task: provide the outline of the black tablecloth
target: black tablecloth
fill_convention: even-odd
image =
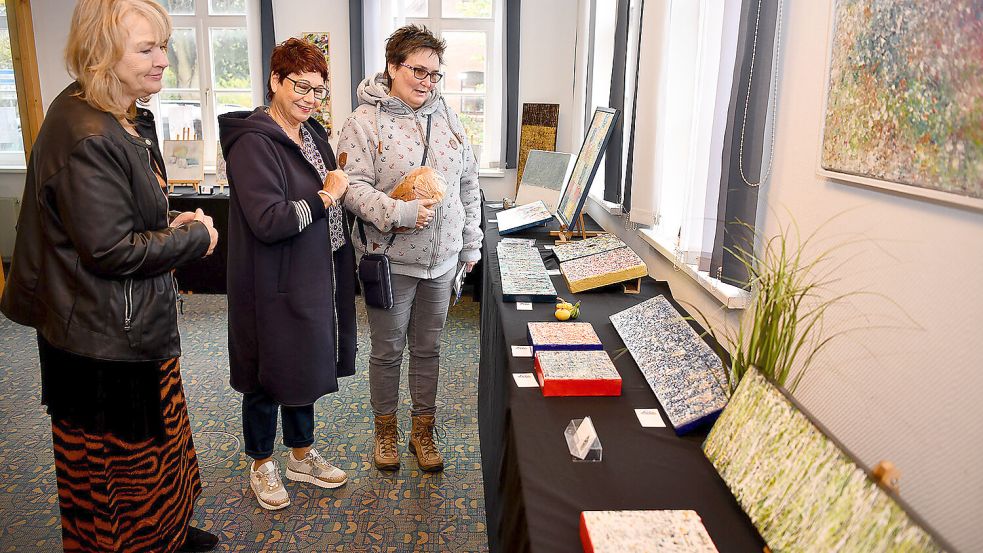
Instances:
[[[579,515],[584,510],[668,509],[693,509],[699,514],[720,551],[762,551],[763,541],[700,449],[705,432],[678,438],[671,428],[641,428],[633,409],[658,407],[658,401],[628,352],[614,360],[623,381],[621,397],[543,397],[539,388],[516,388],[511,373],[533,371],[532,358],[512,358],[510,345],[527,345],[526,322],[553,320],[553,304],[533,304],[533,311],[517,311],[514,303],[503,303],[498,261],[494,254],[499,238],[496,224],[489,224],[485,237],[481,327],[481,356],[479,374],[479,423],[490,549],[494,551],[574,552],[580,550]],[[561,275],[552,278],[559,295],[568,300],[581,300],[581,321],[592,323],[607,352],[614,357],[625,347],[607,316],[661,293],[671,300],[667,284],[645,277],[640,295],[623,294],[618,286],[570,295]],[[573,463],[562,434],[571,419],[591,416],[603,448],[602,463]],[[541,227],[510,236],[537,238],[538,244],[553,244],[545,228]],[[549,252],[541,248],[548,268],[559,267]],[[484,219],[495,218],[495,211],[485,208]]]
[[[200,207],[206,215],[213,217],[213,223],[219,234],[219,241],[212,255],[189,263],[177,269],[176,273],[179,289],[184,292],[225,294],[227,289],[226,283],[229,205],[229,196],[223,195],[180,194],[168,196],[170,210],[193,212]]]

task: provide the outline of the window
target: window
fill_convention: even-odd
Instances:
[[[501,28],[503,0],[394,0],[392,27],[389,32],[405,24],[424,25],[447,43],[442,71],[446,74],[439,84],[441,93],[449,105],[459,116],[482,169],[502,167],[502,63]],[[372,33],[366,33],[367,40],[374,40],[381,44],[389,34],[373,38]]]
[[[168,51],[170,65],[165,72],[163,90],[152,98],[150,107],[156,114],[159,135],[162,140],[188,136],[204,140],[206,160],[215,160],[218,136],[217,116],[232,111],[249,110],[254,107],[246,18],[247,0],[157,0],[170,12],[173,23],[173,31]]]
[[[0,165],[17,166],[24,165],[24,149],[18,107],[11,48],[10,35],[8,31],[6,8],[5,4],[0,3]]]

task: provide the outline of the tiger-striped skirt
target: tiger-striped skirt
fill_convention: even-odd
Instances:
[[[194,502],[201,493],[199,470],[181,380],[179,362],[175,357],[160,366],[160,394],[163,435],[140,441],[125,441],[112,434],[93,435],[63,420],[53,420],[52,431],[64,550],[68,552],[173,552],[184,542]]]

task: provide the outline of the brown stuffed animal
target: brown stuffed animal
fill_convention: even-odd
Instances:
[[[422,166],[408,173],[402,181],[390,194],[391,198],[407,201],[422,199],[433,199],[439,202],[444,197],[446,186],[443,178],[428,166]]]

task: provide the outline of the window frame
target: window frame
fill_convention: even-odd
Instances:
[[[192,29],[195,34],[195,40],[199,80],[199,88],[173,88],[163,87],[160,92],[152,96],[147,108],[154,113],[158,136],[161,143],[165,140],[174,140],[175,136],[166,136],[163,131],[164,118],[161,109],[161,96],[166,93],[181,92],[197,92],[199,97],[202,127],[202,134],[199,138],[204,141],[204,158],[207,171],[213,170],[217,156],[218,132],[218,118],[217,100],[218,94],[230,92],[248,93],[253,105],[245,109],[252,109],[258,105],[255,100],[262,97],[262,88],[265,84],[264,80],[255,78],[255,68],[252,58],[254,35],[250,26],[254,0],[245,0],[245,9],[242,15],[209,14],[210,0],[195,0],[195,14],[181,15],[170,14],[173,29]],[[249,88],[237,89],[223,89],[217,93],[214,78],[214,74],[211,31],[225,29],[241,29],[245,32],[248,51]]]
[[[26,167],[26,154],[23,139],[23,133],[20,120],[21,115],[19,106],[20,100],[16,85],[15,83],[12,89],[16,119],[19,123],[17,130],[17,136],[19,140],[20,150],[0,151],[0,167],[5,168],[22,168]],[[5,29],[10,37],[8,16],[5,5],[0,15],[0,28]],[[13,49],[13,45],[11,45],[11,50]]]
[[[504,49],[501,44],[503,39],[503,28],[501,22],[504,13],[503,8],[504,0],[491,0],[491,16],[487,18],[442,17],[442,0],[427,0],[427,17],[405,16],[405,24],[425,25],[435,35],[441,38],[448,32],[484,32],[487,38],[485,57],[485,86],[483,92],[469,92],[445,91],[443,87],[446,77],[439,86],[441,94],[446,100],[479,96],[483,96],[485,121],[481,155],[478,160],[480,171],[497,171],[505,167],[505,151],[503,138],[504,110]],[[494,156],[486,162],[481,159],[491,152]]]

